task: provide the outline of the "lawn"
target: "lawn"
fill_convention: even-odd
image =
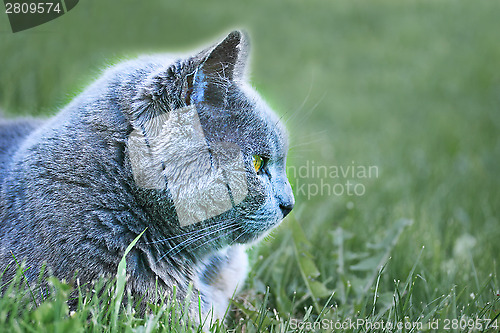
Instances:
[[[245,289],[236,297],[226,326],[213,327],[213,331],[317,331],[338,329],[341,325],[353,332],[481,331],[498,332],[500,308],[498,255],[500,243],[500,3],[492,0],[352,1],[345,0],[233,1],[86,1],[61,17],[34,29],[12,34],[5,14],[0,14],[0,106],[7,115],[51,116],[81,91],[108,65],[144,52],[187,51],[207,45],[233,28],[246,28],[252,39],[251,82],[284,119],[292,138],[287,171],[295,193],[296,207],[284,223],[260,244],[250,250],[253,266]],[[189,331],[175,304],[153,309],[154,315],[143,320],[129,308],[114,312],[120,289],[111,283],[102,300],[82,293],[79,312],[69,317],[64,298],[69,287],[53,280],[57,293],[43,304],[34,304],[25,292],[12,292],[0,298],[0,331],[167,331]],[[170,328],[165,321],[167,317],[176,319]]]

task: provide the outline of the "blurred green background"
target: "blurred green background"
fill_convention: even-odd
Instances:
[[[499,269],[496,260],[500,251],[500,176],[500,2],[489,0],[467,1],[406,1],[392,0],[362,1],[293,0],[281,1],[186,1],[176,0],[122,1],[82,0],[72,11],[49,23],[20,33],[12,34],[5,14],[0,14],[0,107],[10,115],[53,115],[110,64],[141,53],[196,50],[213,42],[234,28],[245,28],[251,36],[251,82],[285,120],[291,136],[291,147],[288,164],[296,168],[311,163],[324,166],[377,166],[380,176],[367,179],[356,177],[323,179],[330,184],[351,180],[364,186],[365,195],[313,195],[299,191],[300,184],[320,184],[320,178],[290,177],[296,196],[296,208],[288,220],[258,252],[253,280],[249,290],[259,290],[259,281],[271,287],[271,293],[282,294],[273,300],[275,307],[286,303],[282,298],[304,287],[294,267],[289,221],[298,221],[312,245],[310,251],[321,274],[316,278],[328,288],[339,290],[337,304],[349,303],[349,296],[339,292],[370,275],[361,267],[400,218],[413,220],[391,244],[390,259],[381,278],[381,290],[392,290],[395,279],[404,281],[415,264],[421,286],[413,297],[425,304],[454,288],[462,292],[466,304],[471,288],[479,292],[484,283],[489,286],[484,297],[494,296]],[[350,256],[340,260],[340,254],[348,251]],[[263,268],[272,265],[273,270],[267,274]]]

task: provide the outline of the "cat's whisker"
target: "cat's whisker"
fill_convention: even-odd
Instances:
[[[174,250],[180,246],[183,248],[186,247],[183,245],[189,246],[189,244],[197,240],[198,239],[215,232],[217,231],[210,231],[206,232],[208,230],[213,228],[205,228],[203,229],[198,230],[194,233],[194,237],[190,237],[184,240],[177,244],[173,247],[168,250],[165,254],[161,256],[158,260],[159,261],[169,254]],[[218,225],[219,224],[215,225],[218,226]]]
[[[294,148],[308,146],[315,143],[319,143],[324,141],[324,139],[322,138],[316,138],[318,139],[307,141],[308,142],[303,142],[296,144],[293,145],[289,147],[289,150],[296,149]]]
[[[234,221],[237,219],[229,219],[222,222],[229,222],[231,223],[222,228],[214,231],[207,232],[193,239],[194,238],[189,239],[190,242],[188,242],[174,253],[172,254],[175,255],[177,254],[189,246],[197,241],[202,238],[230,228],[234,226],[235,225]],[[170,252],[176,248],[177,246],[173,248],[168,251]],[[241,227],[236,227],[238,228],[236,228],[232,230],[237,230]]]
[[[150,245],[165,242],[170,240],[175,239],[189,235],[198,233],[215,227],[219,225],[217,224],[213,225],[205,226],[204,228],[196,230],[194,230],[180,234],[174,236],[159,240],[157,240],[149,242],[146,242],[143,244]]]
[[[237,240],[242,236],[243,236],[243,233],[240,234],[240,235],[233,240],[230,244],[230,245],[234,245],[232,244],[236,243]]]
[[[324,134],[328,132],[327,130],[321,130],[323,131],[318,131],[310,132],[306,134],[301,136],[301,138],[302,140],[310,138],[314,138]]]
[[[184,244],[191,242],[193,238],[191,237],[184,240],[177,244],[173,247],[168,250],[165,254],[160,257],[157,261],[158,262],[160,261],[173,250],[178,247],[183,245]],[[196,236],[195,237],[194,239],[198,239],[203,232],[207,230],[212,229],[212,227],[218,226],[218,224],[198,230],[196,230],[192,233]]]
[[[326,95],[326,91],[322,96],[316,104],[310,109],[305,113],[301,112],[305,107],[310,98],[313,89],[314,81],[314,77],[312,77],[311,80],[308,91],[304,99],[301,104],[297,107],[289,117],[285,119],[282,118],[290,112],[286,111],[279,119],[274,126],[277,127],[278,123],[282,121],[283,124],[286,125],[291,121],[295,119],[299,115],[303,116],[298,119],[297,123],[301,123],[308,118],[317,107],[323,100]]]
[[[304,99],[301,104],[297,107],[287,119],[286,119],[282,121],[286,124],[289,120],[294,118],[296,115],[300,113],[305,106],[310,97],[312,91],[314,80],[314,78],[311,78],[311,80],[308,91]],[[279,121],[281,121],[285,115],[286,115],[291,111],[286,111],[279,119]]]
[[[203,243],[193,248],[193,250],[195,250],[205,245],[222,237],[226,236],[232,232],[238,231],[244,227],[243,225],[240,226],[232,230],[226,232],[218,236]],[[241,235],[236,238],[238,239]],[[231,246],[233,243],[234,242],[231,242]]]
[[[184,242],[179,244],[172,248],[163,255],[158,261],[160,260],[167,255],[169,255],[174,256],[180,253],[185,249],[199,240],[209,236],[218,232],[221,230],[224,230],[230,227],[228,225],[227,227],[219,230],[213,231],[200,235],[197,237],[193,239],[189,239]],[[171,252],[177,248],[178,248],[175,252]],[[179,248],[180,245],[184,245]]]
[[[172,251],[173,251],[179,247],[181,247],[179,251],[175,252],[175,254],[179,253],[180,252],[184,249],[189,246],[193,243],[202,238],[223,230],[227,229],[233,226],[233,223],[230,224],[220,229],[214,230],[200,234],[193,238],[189,238],[181,242],[170,249],[157,260],[157,262],[161,261],[164,257],[172,253]]]
[[[305,122],[313,113],[323,101],[326,96],[327,93],[325,92],[313,106],[313,107],[308,110],[308,111],[304,113],[300,113],[301,117],[296,119],[295,123],[301,124]],[[284,121],[285,126],[286,126],[291,119],[291,117]]]

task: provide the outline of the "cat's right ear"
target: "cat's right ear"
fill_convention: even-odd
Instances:
[[[222,41],[213,47],[206,50],[201,53],[201,59],[195,70],[187,79],[189,94],[189,98],[186,100],[187,104],[204,102],[214,104],[219,104],[225,102],[228,87],[232,82],[242,80],[244,76],[248,54],[249,45],[246,33],[239,31],[233,31]]]

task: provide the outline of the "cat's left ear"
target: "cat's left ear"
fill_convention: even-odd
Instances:
[[[190,103],[207,102],[218,104],[225,101],[228,87],[234,82],[243,79],[247,60],[249,47],[246,33],[239,31],[233,31],[221,42],[215,46],[203,52],[205,53],[192,76],[188,78],[188,87],[191,91],[190,98]]]

